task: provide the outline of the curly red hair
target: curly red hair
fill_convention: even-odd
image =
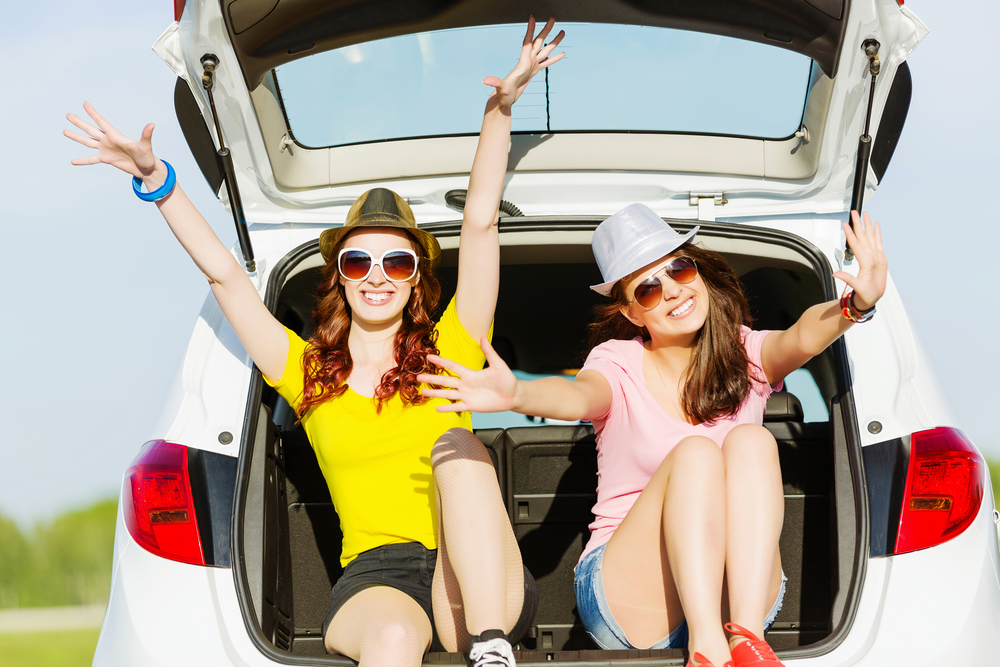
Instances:
[[[297,411],[300,419],[313,407],[344,394],[348,388],[346,382],[353,368],[348,342],[351,320],[351,309],[346,299],[346,291],[340,280],[336,261],[329,261],[324,268],[317,296],[317,306],[313,312],[314,332],[301,362],[305,378],[303,399]],[[403,313],[402,324],[395,337],[394,346],[395,367],[385,373],[375,392],[376,410],[380,413],[384,403],[398,393],[404,405],[419,405],[428,401],[419,392],[420,383],[415,378],[420,373],[437,373],[437,368],[427,361],[427,354],[437,354],[435,324],[431,317],[438,305],[442,288],[422,256],[419,260],[419,278],[412,291]],[[344,237],[330,255],[335,258],[349,235]]]

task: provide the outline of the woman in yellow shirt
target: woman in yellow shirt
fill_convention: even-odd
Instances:
[[[534,19],[530,20],[517,66],[503,80],[489,76],[483,83],[496,89],[487,104],[471,175],[460,240],[457,293],[437,324],[430,319],[441,291],[433,272],[441,253],[435,238],[417,227],[409,206],[397,194],[379,187],[364,194],[353,204],[344,226],[324,231],[319,245],[326,264],[319,290],[314,335],[307,342],[280,324],[266,308],[245,273],[177,184],[156,202],[170,228],[207,279],[224,314],[262,374],[296,410],[314,448],[342,523],[344,573],[334,589],[323,629],[327,651],[343,653],[366,666],[419,665],[435,631],[447,651],[468,651],[475,665],[515,665],[510,646],[531,625],[538,593],[522,564],[488,453],[471,432],[470,415],[440,414],[435,409],[442,401],[422,398],[416,374],[433,371],[426,354],[439,354],[480,369],[485,362],[477,341],[491,331],[499,283],[498,210],[506,167],[512,106],[535,74],[564,56],[549,56],[564,36],[562,31],[546,46],[553,20],[534,36]],[[150,193],[174,177],[171,170],[151,152],[152,123],[135,143],[119,133],[89,105],[84,105],[97,127],[71,114],[67,119],[90,136],[65,131],[66,136],[99,152],[73,164],[110,164],[142,180]]]

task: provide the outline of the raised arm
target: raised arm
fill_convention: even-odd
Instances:
[[[768,381],[772,386],[824,350],[851,327],[853,322],[844,316],[838,299],[813,306],[806,310],[796,323],[786,330],[773,332],[764,338],[761,352],[763,369]],[[858,277],[842,272],[833,274],[854,290],[853,302],[856,310],[865,311],[874,307],[885,291],[887,276],[887,264],[883,249],[880,228],[865,212],[863,222],[856,211],[852,211],[853,231],[847,223],[843,225],[848,242],[859,264]]]
[[[174,235],[209,281],[211,288],[227,319],[255,363],[267,377],[276,380],[283,376],[289,341],[282,326],[265,307],[252,283],[235,258],[217,237],[211,227],[186,196],[178,183],[169,194],[156,203]],[[151,122],[143,130],[139,141],[133,141],[119,132],[89,104],[85,102],[84,109],[97,126],[69,113],[66,118],[87,135],[64,130],[65,136],[89,148],[97,149],[97,154],[72,160],[73,165],[109,164],[143,181],[147,190],[152,191],[164,184],[167,178],[167,167],[153,155],[151,141],[154,126]]]
[[[555,22],[551,18],[538,35],[534,36],[535,20],[530,18],[517,65],[505,78],[488,77],[482,82],[496,90],[487,103],[478,145],[471,172],[460,239],[458,281],[456,296],[457,313],[463,325],[473,338],[477,339],[487,334],[493,320],[499,286],[499,257],[498,212],[506,169],[511,128],[511,108],[535,74],[562,58],[565,54],[548,57],[564,36],[561,31],[547,46],[545,41]]]
[[[558,376],[529,381],[518,380],[495,351],[484,335],[480,341],[489,366],[481,371],[471,370],[451,360],[430,354],[427,359],[436,365],[449,371],[452,375],[418,374],[418,381],[447,389],[426,388],[421,391],[424,396],[449,399],[456,402],[436,408],[440,412],[455,412],[471,410],[477,412],[498,412],[510,410],[523,414],[570,421],[582,419],[590,420],[605,415],[611,404],[612,394],[610,385],[601,373],[590,370],[581,371],[573,381]]]

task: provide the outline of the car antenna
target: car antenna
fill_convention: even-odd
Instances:
[[[880,71],[880,62],[878,56],[880,45],[876,39],[867,39],[862,43],[862,48],[869,60],[869,70],[871,77],[869,97],[865,121],[864,132],[859,139],[857,161],[850,210],[856,211],[861,215],[864,197],[864,192],[871,155],[871,147],[870,124],[873,106],[876,79]],[[845,252],[844,257],[846,261],[852,261],[854,256],[849,245],[845,244]],[[853,230],[853,221],[851,217],[849,223]]]
[[[253,274],[256,270],[256,265],[241,198],[238,189],[233,162],[230,151],[224,144],[222,131],[213,97],[214,73],[219,63],[218,57],[213,54],[204,54],[200,60],[203,66],[202,86],[206,90],[219,144],[217,155],[224,173],[226,187],[240,245],[247,272]]]

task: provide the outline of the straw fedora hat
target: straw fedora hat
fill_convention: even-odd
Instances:
[[[319,241],[320,251],[324,259],[328,262],[333,258],[333,250],[345,235],[359,228],[381,227],[401,229],[410,234],[423,250],[423,257],[427,261],[431,271],[435,271],[440,263],[441,250],[437,239],[427,231],[418,228],[411,208],[397,193],[384,188],[374,188],[362,194],[351,207],[343,226],[327,229],[320,234]]]

